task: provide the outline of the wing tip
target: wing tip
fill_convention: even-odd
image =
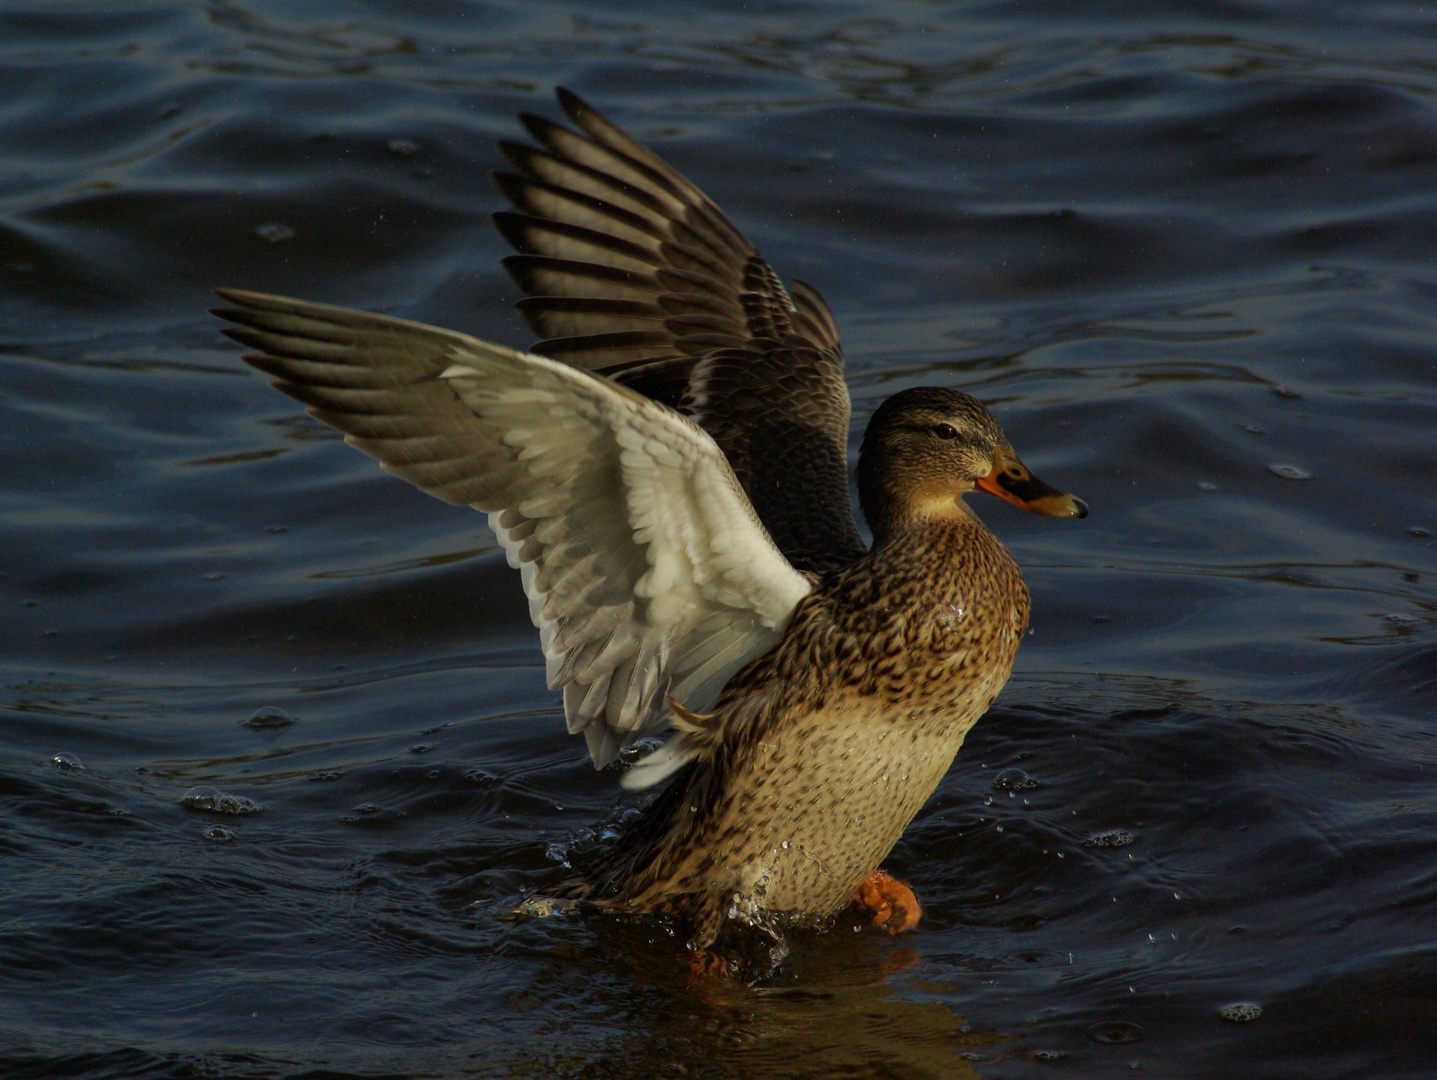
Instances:
[[[697,756],[699,750],[681,733],[670,738],[658,748],[637,761],[620,779],[620,786],[627,791],[642,791],[657,785],[675,774]]]

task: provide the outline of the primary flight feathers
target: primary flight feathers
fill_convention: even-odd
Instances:
[[[569,729],[584,732],[596,766],[603,766],[634,737],[667,726],[670,697],[697,712],[709,706],[735,670],[776,642],[795,605],[812,587],[769,539],[718,444],[691,420],[632,391],[563,363],[434,327],[359,311],[226,288],[218,294],[236,306],[216,313],[239,325],[229,336],[259,351],[245,359],[277,378],[274,384],[392,472],[439,498],[483,510],[523,583],[545,652],[549,686],[562,689]],[[646,770],[647,782],[656,782],[673,769]]]

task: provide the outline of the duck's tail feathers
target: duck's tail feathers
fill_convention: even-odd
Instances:
[[[703,714],[692,711],[671,698],[670,705],[672,712],[670,724],[678,732],[657,749],[642,758],[620,778],[623,789],[633,791],[645,790],[667,779],[695,758],[706,755],[717,742],[717,734],[712,714]]]

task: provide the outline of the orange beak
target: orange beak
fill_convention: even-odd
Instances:
[[[1084,518],[1089,509],[1083,500],[1057,489],[1034,477],[1008,444],[1003,444],[995,451],[993,469],[976,483],[976,487],[1034,513],[1048,516]]]

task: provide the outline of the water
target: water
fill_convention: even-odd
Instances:
[[[336,1076],[661,1077],[1431,1076],[1437,1055],[1437,946],[1437,278],[1437,18],[1420,4],[769,3],[764,5],[156,2],[0,8],[0,1073],[8,1077]],[[219,284],[368,307],[526,345],[488,214],[503,204],[484,179],[521,109],[554,116],[553,85],[570,85],[695,178],[780,270],[820,287],[843,326],[858,418],[900,387],[941,381],[987,400],[1034,471],[1091,503],[1086,522],[1036,520],[989,498],[977,506],[1025,567],[1036,614],[1014,678],[887,864],[916,887],[927,912],[918,934],[797,933],[780,972],[758,989],[690,979],[682,940],[658,924],[497,916],[633,808],[562,732],[518,587],[477,515],[437,503],[382,474],[244,367],[204,310]]]

